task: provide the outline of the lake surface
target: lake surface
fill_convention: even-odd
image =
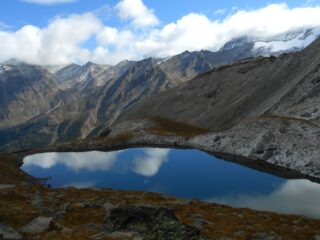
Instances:
[[[34,176],[40,178],[52,177],[47,183],[54,187],[65,187],[72,186],[80,188],[93,187],[157,192],[179,197],[200,199],[205,201],[221,203],[237,207],[247,207],[255,209],[266,210],[304,215],[312,217],[320,218],[320,185],[306,180],[288,180],[254,170],[232,163],[218,159],[206,153],[194,150],[159,149],[154,148],[141,148],[110,152],[60,153],[46,153],[25,157],[22,169]]]

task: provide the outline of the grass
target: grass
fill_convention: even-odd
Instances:
[[[153,134],[155,134],[163,136],[176,136],[191,137],[195,137],[195,136],[208,133],[210,131],[207,129],[198,127],[187,123],[181,122],[176,121],[156,116],[150,116],[146,118],[155,123],[155,126],[151,127],[147,129],[146,130]]]
[[[31,177],[24,172],[19,168],[20,162],[11,155],[9,154],[0,154],[0,182],[2,183],[11,184],[23,181],[27,182],[32,180],[32,177]]]
[[[132,131],[123,132],[117,135],[110,137],[108,135],[113,129],[107,129],[105,134],[103,133],[89,140],[98,142],[101,141],[105,141],[117,143],[120,142],[125,142],[133,138],[137,134],[141,131],[144,131],[151,134],[161,136],[166,136],[170,137],[175,136],[180,136],[188,138],[194,137],[198,135],[206,134],[210,132],[210,130],[203,128],[198,127],[187,123],[176,121],[161,117],[155,116],[148,116],[143,120],[147,120],[153,123],[151,127],[149,127]],[[84,142],[88,140],[85,139],[78,142]]]
[[[291,121],[299,121],[306,124],[310,125],[314,127],[319,127],[318,125],[311,121],[306,119],[301,118],[297,118],[288,116],[278,115],[261,115],[254,118],[256,119],[277,120],[286,122]]]

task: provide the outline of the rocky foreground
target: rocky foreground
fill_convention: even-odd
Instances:
[[[181,200],[152,193],[130,192],[92,189],[80,190],[71,188],[54,190],[46,187],[20,184],[16,185],[1,185],[0,200],[1,219],[0,232],[5,239],[97,239],[213,239],[245,239],[260,240],[271,239],[275,240],[286,239],[317,239],[320,234],[320,221],[301,217],[254,211],[246,209],[234,209],[229,207],[195,201]]]

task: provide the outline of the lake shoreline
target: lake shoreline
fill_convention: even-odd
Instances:
[[[314,165],[310,163],[291,162],[290,158],[278,158],[279,153],[274,154],[267,151],[267,157],[262,154],[250,153],[247,149],[238,149],[234,142],[228,143],[232,140],[227,132],[222,134],[211,132],[206,134],[193,136],[161,135],[141,129],[133,131],[116,132],[116,135],[106,136],[108,137],[89,138],[82,140],[73,141],[68,143],[54,145],[42,148],[26,150],[12,153],[21,161],[24,157],[38,153],[55,152],[80,152],[97,151],[108,152],[132,148],[139,148],[143,147],[160,148],[187,149],[193,149],[205,152],[217,158],[232,162],[263,172],[269,173],[281,177],[289,179],[307,179],[313,182],[320,183],[320,173],[318,164]],[[239,143],[242,145],[246,144],[246,148],[248,143]],[[286,148],[279,150],[286,152]],[[218,143],[224,141],[227,143]],[[123,136],[127,134],[129,136]]]

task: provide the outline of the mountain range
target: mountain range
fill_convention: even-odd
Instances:
[[[186,52],[164,59],[149,58],[139,61],[123,61],[113,66],[97,64],[90,62],[84,65],[73,64],[57,66],[37,66],[14,60],[10,60],[0,65],[0,150],[10,151],[43,146],[97,135],[104,129],[117,121],[148,115],[161,115],[179,120],[186,120],[193,124],[204,126],[214,130],[231,127],[235,121],[245,115],[253,116],[267,112],[290,111],[289,103],[275,101],[288,96],[282,91],[289,91],[294,82],[287,83],[291,86],[280,85],[278,72],[284,69],[284,74],[288,74],[298,81],[298,77],[305,73],[295,72],[290,64],[291,73],[283,62],[289,62],[294,66],[293,55],[287,56],[286,53],[298,51],[306,47],[320,35],[320,29],[305,29],[300,31],[291,32],[263,39],[244,37],[230,40],[217,52],[203,50],[195,52]],[[309,108],[305,112],[299,111],[298,115],[309,114],[313,117],[318,112],[310,113]],[[261,57],[252,62],[249,58],[274,55],[271,59]],[[297,97],[297,105],[304,95],[300,93]],[[221,80],[211,83],[212,75]],[[296,116],[295,109],[291,109],[291,115]],[[259,77],[263,73],[264,78]],[[274,64],[279,62],[279,66]],[[314,106],[310,101],[310,106]]]

